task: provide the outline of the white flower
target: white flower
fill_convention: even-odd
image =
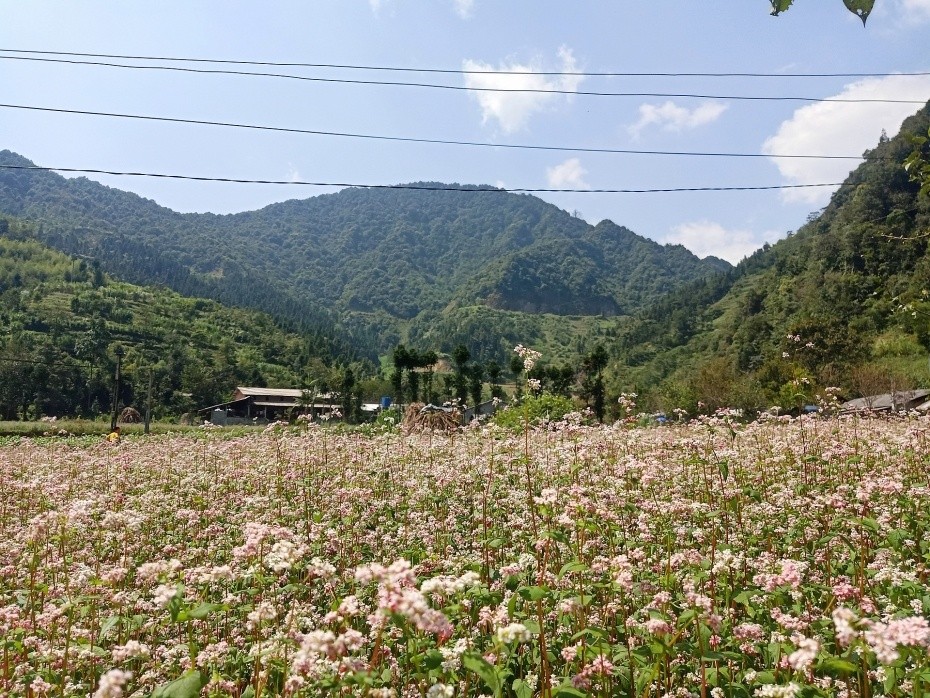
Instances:
[[[439,683],[434,684],[428,689],[426,694],[427,698],[451,698],[454,694],[454,687]]]
[[[132,673],[123,671],[119,669],[112,669],[101,676],[97,691],[93,694],[93,698],[122,698],[123,694],[123,688],[128,680],[132,678]]]
[[[504,644],[523,643],[529,642],[533,636],[524,624],[514,622],[506,626],[499,628],[496,633],[496,638]]]
[[[166,584],[162,584],[155,588],[153,592],[153,598],[155,605],[159,608],[166,608],[170,603],[178,594],[178,588],[175,586]]]
[[[754,695],[760,698],[795,698],[801,689],[800,685],[794,682],[792,682],[785,686],[771,684],[767,684],[755,689]]]
[[[811,638],[804,638],[798,644],[798,649],[789,655],[788,662],[792,668],[799,672],[806,672],[816,658],[820,648],[819,642]]]

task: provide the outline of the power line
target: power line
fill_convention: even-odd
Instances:
[[[167,57],[32,50],[24,49],[0,49],[0,53],[23,53],[46,55],[148,61],[161,61],[283,67],[293,67],[414,73],[465,75],[522,75],[545,76],[614,77],[694,77],[739,78],[753,77],[770,78],[841,78],[907,76],[927,76],[930,72],[904,72],[892,73],[870,72],[818,73],[725,72],[629,72],[553,71],[450,69],[320,63],[257,61],[180,57]]]
[[[755,191],[844,186],[843,183],[830,183],[783,185],[687,187],[672,188],[621,189],[524,188],[466,187],[448,185],[412,184],[398,184],[394,185],[335,182],[323,182],[229,178],[157,173],[106,170],[100,169],[53,167],[14,165],[0,165],[0,169],[63,172],[85,174],[99,174],[117,176],[146,177],[211,182],[277,185],[374,189],[438,191],[455,191],[467,193],[578,193],[595,194],[599,193],[624,194],[729,191]]]
[[[651,92],[617,92],[570,89],[516,87],[512,88],[396,81],[388,81],[302,76],[288,74],[177,67],[173,66],[138,66],[103,62],[14,56],[0,56],[0,59],[34,61],[79,65],[100,66],[139,70],[155,70],[207,74],[226,74],[230,75],[279,78],[319,83],[328,83],[375,86],[412,87],[453,91],[530,94],[543,94],[638,98],[710,99],[725,101],[796,101],[814,103],[842,103],[859,104],[863,103],[924,104],[923,100],[890,99],[880,98],[827,98],[799,96],[745,95],[726,95],[695,93]],[[507,73],[514,76],[521,73]]]
[[[637,155],[695,156],[706,157],[814,159],[862,160],[864,156],[834,155],[779,154],[681,151],[668,151],[520,144],[506,144],[476,141],[436,139],[318,130],[182,118],[69,109],[10,104],[0,104],[0,108],[15,109],[56,113],[162,122],[225,127],[298,134],[397,142],[507,149]]]

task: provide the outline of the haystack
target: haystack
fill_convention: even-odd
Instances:
[[[143,420],[142,416],[136,408],[129,407],[125,407],[119,414],[118,422],[123,423],[141,423]]]
[[[427,405],[421,403],[413,403],[407,407],[401,426],[404,433],[431,431],[455,431],[461,424],[461,414],[456,408]]]

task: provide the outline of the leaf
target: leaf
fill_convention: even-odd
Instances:
[[[770,671],[758,672],[755,679],[755,683],[762,684],[771,684],[775,683],[775,676],[773,672]]]
[[[820,662],[817,669],[821,672],[831,676],[835,676],[846,677],[856,673],[858,670],[858,666],[849,660],[838,657],[827,657]]]
[[[733,603],[738,603],[748,608],[751,607],[750,599],[753,595],[753,592],[747,590],[741,592],[733,598]]]
[[[774,17],[785,11],[790,7],[794,0],[770,0],[773,9],[771,13]]]
[[[200,620],[205,618],[215,611],[223,609],[223,605],[212,603],[203,602],[189,610],[187,614],[188,618]]]
[[[110,616],[101,626],[98,636],[98,642],[103,639],[108,632],[115,626],[119,623],[121,617],[117,616]]]
[[[254,698],[255,694],[254,686],[249,685],[241,695],[241,698]]]
[[[707,662],[717,662],[726,659],[721,653],[713,651],[705,651],[701,658],[702,661]]]
[[[570,686],[561,686],[556,689],[554,696],[556,698],[587,698],[586,694]]]
[[[186,673],[176,680],[156,688],[150,698],[198,698],[203,687],[207,682],[207,677],[198,671],[194,670]]]
[[[868,17],[873,8],[874,0],[843,0],[846,7],[860,18],[865,26]]]
[[[436,669],[441,665],[444,659],[442,654],[439,650],[433,649],[425,653],[424,666],[428,669]]]
[[[581,562],[576,560],[572,560],[564,565],[559,572],[558,576],[560,579],[566,574],[574,572],[584,572],[589,570],[588,566]]]
[[[528,684],[522,679],[517,678],[512,682],[512,688],[517,697],[518,698],[532,698],[532,690]]]
[[[635,683],[637,691],[637,694],[642,694],[646,692],[646,688],[656,677],[658,672],[654,667],[650,667],[640,672],[636,679]]]
[[[718,463],[718,469],[722,479],[724,482],[728,480],[729,474],[729,465],[728,460],[724,459]]]
[[[880,530],[879,524],[877,520],[873,518],[852,518],[851,521],[859,524],[865,528],[877,534]]]
[[[462,664],[464,668],[478,675],[482,680],[492,691],[495,696],[500,696],[502,688],[500,679],[495,668],[480,655],[472,652],[462,655]]]
[[[525,599],[531,601],[537,601],[547,596],[550,590],[546,587],[540,586],[529,586],[527,587],[523,587],[518,590],[519,595]]]

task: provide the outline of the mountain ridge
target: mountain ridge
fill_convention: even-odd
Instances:
[[[275,203],[257,210],[234,214],[178,213],[142,197],[81,178],[67,179],[46,171],[0,170],[0,211],[41,223],[39,234],[46,243],[67,252],[97,256],[108,271],[140,284],[154,280],[185,294],[213,297],[228,304],[254,307],[286,320],[307,322],[348,342],[363,343],[369,354],[385,351],[391,338],[404,335],[411,320],[442,314],[448,307],[478,305],[533,314],[623,316],[637,311],[666,291],[688,281],[713,275],[730,266],[717,258],[700,259],[681,246],[664,246],[607,220],[594,226],[536,197],[466,185],[445,189],[399,189],[346,189],[336,193]],[[357,313],[384,313],[390,320],[389,332],[344,333],[345,317]],[[26,158],[3,150],[0,163],[26,164]]]

